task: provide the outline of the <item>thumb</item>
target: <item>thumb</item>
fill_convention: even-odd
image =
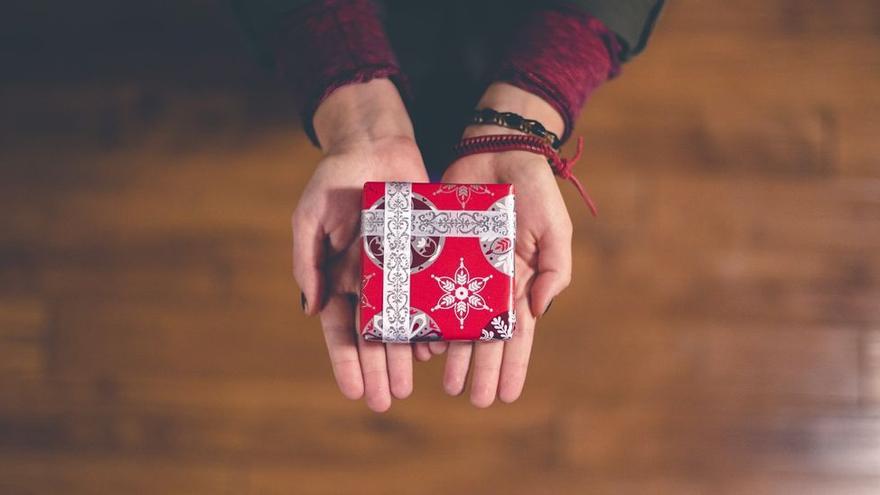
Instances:
[[[537,274],[530,288],[530,307],[532,314],[538,317],[544,314],[553,298],[564,290],[569,285],[571,278],[571,229],[556,228],[558,229],[548,229],[538,241],[538,260]]]
[[[293,238],[293,275],[302,292],[303,298],[303,311],[310,316],[317,314],[322,306],[322,298],[324,282],[321,269],[324,255],[324,234],[319,224],[311,219],[302,219],[295,214],[292,222]]]

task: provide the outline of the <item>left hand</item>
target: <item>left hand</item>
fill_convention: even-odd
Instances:
[[[473,371],[470,392],[471,403],[478,407],[487,407],[494,402],[496,395],[504,402],[513,402],[520,396],[523,389],[532,345],[536,321],[547,309],[552,299],[568,286],[571,276],[571,256],[572,224],[555,177],[544,156],[524,151],[508,151],[473,155],[460,158],[449,167],[443,177],[443,182],[466,183],[510,183],[514,185],[517,205],[517,230],[515,257],[516,282],[515,291],[516,329],[510,341],[431,343],[432,352],[439,353],[448,350],[443,382],[445,391],[454,396],[463,392],[472,355]],[[539,105],[549,106],[539,98],[507,85],[494,92],[492,86],[480,104],[504,111],[516,111],[514,100],[505,96],[512,92],[514,96]],[[489,134],[517,133],[500,127],[472,126],[465,130],[465,137]],[[501,98],[499,102],[490,103],[494,98]]]
[[[397,180],[425,182],[428,178],[406,109],[394,84],[386,79],[375,79],[368,82],[350,84],[337,89],[323,101],[316,111],[313,122],[324,155],[317,166],[302,195],[292,219],[294,247],[294,275],[303,293],[303,309],[307,315],[319,315],[334,375],[342,395],[352,399],[364,398],[368,407],[377,412],[384,412],[391,406],[392,398],[402,399],[410,395],[413,389],[412,356],[424,361],[431,356],[425,343],[410,345],[368,342],[361,338],[355,324],[357,295],[360,290],[360,227],[361,189],[367,180]]]

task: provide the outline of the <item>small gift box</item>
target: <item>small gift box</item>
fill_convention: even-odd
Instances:
[[[515,215],[513,186],[509,184],[451,184],[388,182],[369,182],[364,185],[361,222],[362,248],[362,270],[360,308],[361,333],[366,340],[389,342],[414,342],[438,340],[506,340],[512,337],[515,325],[513,300],[514,278]]]

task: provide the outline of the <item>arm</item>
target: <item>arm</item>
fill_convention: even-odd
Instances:
[[[515,185],[517,197],[517,227],[515,304],[517,315],[516,332],[510,342],[470,343],[449,343],[444,378],[444,389],[453,396],[462,393],[472,357],[473,369],[470,393],[471,402],[478,407],[487,407],[497,396],[504,402],[515,401],[520,395],[524,385],[537,319],[546,312],[552,300],[568,286],[571,278],[571,253],[572,223],[552,172],[544,156],[522,151],[466,156],[453,163],[443,177],[446,182],[509,182]],[[607,79],[617,74],[620,47],[615,36],[599,21],[584,11],[567,7],[541,8],[530,16],[527,25],[517,30],[518,36],[495,74],[495,82],[489,86],[476,107],[512,112],[540,121],[546,128],[565,139],[569,136],[578,113],[591,92]],[[494,126],[479,125],[466,127],[462,137],[520,132]],[[432,352],[443,352],[445,345],[432,344]]]
[[[372,2],[368,0],[314,0],[280,16],[280,28],[273,38],[277,74],[288,83],[296,96],[304,130],[314,144],[319,145],[314,126],[315,113],[319,105],[332,93],[345,85],[366,82],[379,78],[391,80],[403,98],[408,97],[407,85]]]
[[[303,308],[307,315],[319,315],[336,381],[344,396],[353,399],[364,397],[370,409],[380,412],[390,408],[392,396],[401,400],[412,392],[412,347],[407,345],[387,345],[359,338],[355,323],[355,314],[360,285],[359,277],[360,247],[359,239],[360,195],[364,182],[370,180],[427,181],[427,176],[404,105],[394,85],[386,79],[375,79],[369,82],[344,85],[328,96],[317,109],[314,119],[315,134],[324,153],[305,189],[292,218],[294,275],[303,293]],[[425,344],[417,344],[416,355],[423,359],[430,354]]]
[[[292,216],[294,276],[302,291],[303,310],[309,315],[319,315],[335,379],[344,396],[353,399],[363,398],[373,411],[387,411],[393,398],[404,398],[412,392],[412,356],[425,360],[431,356],[426,344],[387,346],[358,338],[355,319],[359,282],[359,241],[360,192],[365,181],[373,180],[427,181],[427,176],[400,90],[404,85],[398,65],[370,0],[316,0],[282,15],[280,31],[274,36],[277,70],[298,97],[304,129],[323,154]]]

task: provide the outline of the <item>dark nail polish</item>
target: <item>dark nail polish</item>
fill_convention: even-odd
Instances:
[[[302,309],[306,314],[308,311],[308,303],[305,295],[301,291],[301,303]]]

